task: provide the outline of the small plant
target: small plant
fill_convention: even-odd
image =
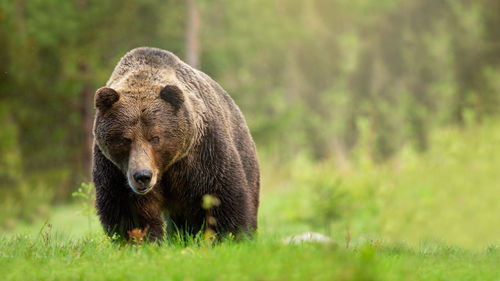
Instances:
[[[81,208],[79,212],[82,216],[87,216],[88,220],[88,224],[89,232],[91,231],[91,223],[92,217],[95,213],[94,203],[95,201],[95,196],[94,187],[93,183],[82,183],[80,188],[75,192],[72,193],[72,197],[76,198],[80,202]]]
[[[341,218],[343,214],[343,208],[345,208],[345,196],[346,194],[340,191],[341,181],[331,176],[326,176],[319,174],[316,178],[311,180],[311,189],[314,193],[312,197],[314,198],[314,204],[312,204],[313,216],[311,219],[312,224],[319,227],[323,227],[328,234],[330,234],[332,221],[333,222]]]
[[[47,247],[50,245],[51,239],[52,228],[52,224],[48,223],[45,223],[40,231],[39,235],[41,236],[42,240],[44,246]],[[44,233],[43,231],[46,226],[47,228],[47,229]]]
[[[208,240],[213,241],[216,237],[216,231],[215,233],[214,228],[217,223],[217,222],[213,214],[212,207],[217,207],[220,205],[220,201],[215,195],[207,194],[203,196],[202,203],[202,208],[206,210],[206,216],[205,220],[206,226],[203,236],[204,240]]]
[[[347,216],[351,207],[350,200],[350,195],[346,190],[342,182],[342,178],[333,174],[333,163],[327,162],[321,164],[313,166],[309,165],[304,165],[296,173],[296,180],[300,187],[299,192],[301,200],[298,204],[302,204],[299,209],[300,211],[299,219],[302,220],[318,230],[325,231],[328,236],[331,235],[332,228],[335,222],[343,221],[347,220]],[[352,239],[347,236],[346,241]]]

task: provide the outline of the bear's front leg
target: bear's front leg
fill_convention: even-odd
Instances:
[[[132,192],[125,177],[117,167],[103,155],[97,146],[94,147],[93,179],[96,189],[96,203],[97,213],[105,231],[111,237],[116,234],[123,239],[129,240],[131,237],[147,239],[153,241],[163,237],[164,231],[161,203],[161,195],[159,190],[154,190],[145,195],[138,195]]]
[[[136,240],[138,243],[140,239],[154,241],[163,237],[164,233],[164,224],[160,204],[155,202],[154,198],[145,198],[150,196],[150,194],[142,196],[138,195],[120,196],[113,196],[104,189],[96,189],[96,204],[99,217],[106,233],[111,237],[116,234],[121,237],[127,240]]]

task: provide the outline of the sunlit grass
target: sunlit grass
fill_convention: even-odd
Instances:
[[[187,244],[170,242],[137,245],[133,244],[124,245],[112,242],[103,235],[93,234],[77,238],[71,238],[46,226],[39,234],[18,236],[0,239],[0,273],[4,280],[438,280],[496,280],[500,271],[497,265],[500,260],[500,254],[497,248],[493,247],[479,251],[470,251],[438,244],[429,244],[416,247],[409,247],[402,245],[386,245],[376,242],[367,243],[347,249],[339,244],[318,244],[308,243],[297,245],[286,245],[277,237],[259,235],[256,239],[244,241],[227,241],[213,245],[193,241]]]

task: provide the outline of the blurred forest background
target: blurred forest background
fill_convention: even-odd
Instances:
[[[386,0],[374,1],[352,0],[263,0],[241,1],[217,0],[109,0],[13,0],[0,3],[0,226],[12,229],[18,221],[32,221],[50,211],[52,205],[70,202],[72,192],[89,179],[94,90],[105,84],[118,60],[130,49],[140,46],[151,46],[169,50],[211,76],[226,89],[243,111],[257,145],[262,166],[264,191],[287,192],[282,202],[266,202],[263,194],[263,209],[285,214],[286,218],[321,226],[347,216],[341,227],[348,232],[416,235],[413,228],[405,229],[405,224],[393,225],[396,220],[424,228],[437,228],[458,233],[471,227],[488,235],[499,195],[498,163],[500,123],[496,121],[500,104],[500,0]],[[483,228],[468,224],[477,221],[479,215],[483,218]],[[458,220],[468,218],[466,226],[454,228]],[[311,199],[309,205],[299,200],[305,192]],[[466,242],[473,238],[458,238],[452,242]],[[436,211],[445,217],[438,221]]]

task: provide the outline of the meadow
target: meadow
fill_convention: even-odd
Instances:
[[[385,164],[375,164],[365,157],[368,153],[363,147],[357,148],[358,157],[345,169],[333,169],[334,163],[330,161],[314,162],[303,154],[284,165],[279,165],[268,155],[261,155],[263,187],[259,217],[259,231],[254,239],[239,241],[229,240],[214,244],[199,237],[186,242],[170,239],[160,244],[119,244],[104,235],[93,211],[91,189],[87,196],[77,196],[74,204],[54,207],[46,217],[30,224],[19,223],[12,229],[0,234],[0,274],[4,280],[497,280],[500,276],[500,225],[496,223],[500,208],[498,167],[500,167],[500,125],[499,121],[486,121],[480,126],[451,127],[437,131],[432,135],[429,151],[421,154],[408,147]],[[333,243],[315,243],[285,244],[283,238],[314,230],[330,237]]]
[[[0,3],[0,276],[6,280],[500,280],[500,225],[497,218],[500,213],[500,0],[394,0],[372,1],[340,0],[255,0],[251,1],[165,0],[15,0]],[[229,241],[213,244],[199,236],[182,243],[172,236],[161,244],[121,244],[104,235],[96,216],[90,174],[92,159],[95,90],[105,85],[118,60],[131,49],[141,46],[156,47],[171,51],[188,64],[205,72],[227,91],[243,113],[258,150],[262,184],[258,234],[251,240]],[[332,239],[330,243],[286,244],[284,238],[314,231]]]

